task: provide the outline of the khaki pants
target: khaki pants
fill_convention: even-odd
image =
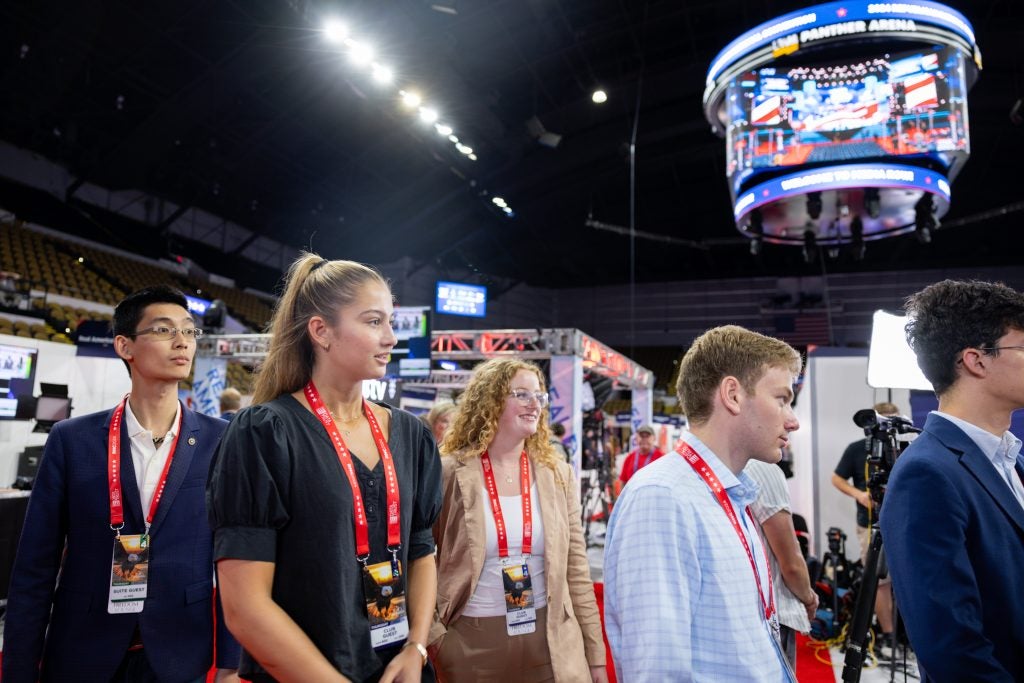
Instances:
[[[526,635],[508,636],[504,617],[461,617],[450,624],[436,655],[437,678],[444,683],[499,683],[503,682],[542,683],[554,680],[546,637],[546,607],[537,610],[536,632]]]

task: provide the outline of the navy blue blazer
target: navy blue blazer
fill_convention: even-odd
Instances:
[[[112,410],[66,420],[55,425],[48,438],[33,489],[11,579],[2,658],[4,683],[47,681],[110,681],[129,647],[136,625],[140,630],[148,661],[164,683],[196,680],[211,668],[214,643],[212,533],[206,518],[205,489],[211,457],[227,423],[183,408],[181,433],[159,507],[152,524],[148,596],[141,614],[107,614],[114,532],[110,528],[107,470],[107,439]],[[127,425],[122,425],[121,473],[124,504],[124,534],[144,533],[145,523],[131,452]],[[216,639],[218,668],[237,668],[241,648],[227,630],[218,608]]]
[[[923,432],[896,461],[884,498],[880,519],[885,552],[893,581],[897,603],[922,670],[922,681],[961,683],[965,681],[1010,683],[1024,681],[1024,510],[1001,475],[965,432],[946,419],[932,413],[927,419]],[[1024,476],[1024,458],[1018,457],[1016,468],[1018,476]]]

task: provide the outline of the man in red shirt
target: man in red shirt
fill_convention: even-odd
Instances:
[[[630,452],[624,460],[621,472],[619,477],[623,486],[640,469],[664,455],[662,451],[655,446],[655,431],[650,425],[642,425],[636,430],[637,448]]]

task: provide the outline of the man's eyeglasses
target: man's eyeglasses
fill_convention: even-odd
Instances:
[[[549,401],[549,394],[545,392],[533,392],[523,389],[515,389],[509,393],[524,407],[529,406],[532,401],[536,400],[542,408],[547,405]]]
[[[1009,346],[985,347],[977,349],[984,352],[989,352],[1003,350],[1008,350],[1015,349],[1019,350],[1024,349],[1024,345],[1013,345]]]
[[[201,338],[203,334],[203,330],[199,328],[180,328],[164,326],[156,326],[139,330],[134,333],[135,336],[142,335],[148,335],[157,340],[164,341],[173,339],[179,332],[186,340],[197,340]]]

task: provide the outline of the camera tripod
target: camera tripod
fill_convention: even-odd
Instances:
[[[861,671],[867,655],[867,637],[873,612],[880,574],[884,573],[885,561],[882,537],[876,521],[871,528],[870,539],[860,586],[851,619],[849,635],[846,644],[846,653],[842,675],[842,680],[846,683],[857,683],[860,679]],[[895,656],[892,661],[890,681],[894,679],[896,670]],[[894,623],[898,620],[894,602]],[[893,639],[896,632],[894,628]]]

